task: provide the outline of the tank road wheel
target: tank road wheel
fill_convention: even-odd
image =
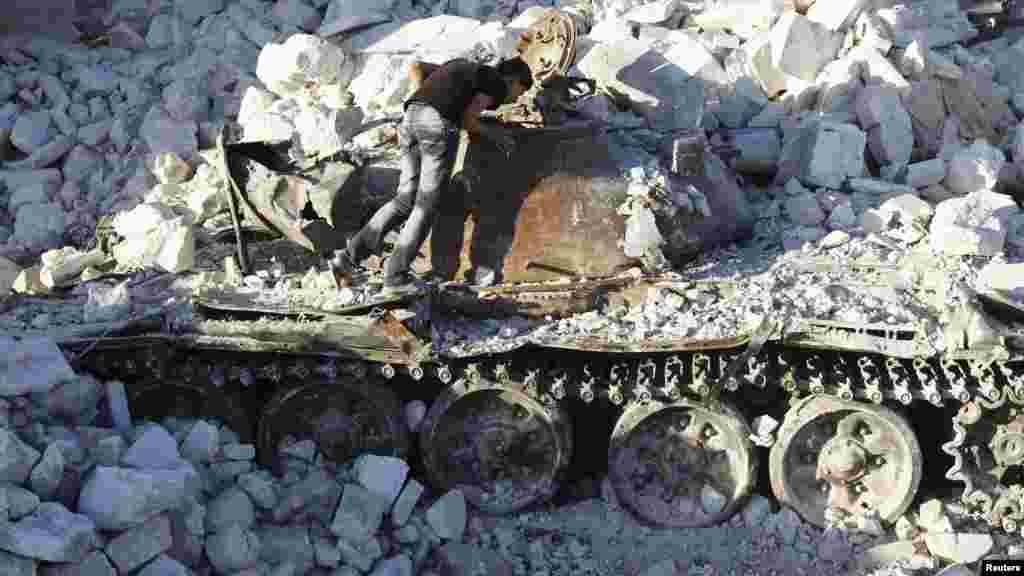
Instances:
[[[312,439],[326,458],[334,462],[344,462],[366,452],[384,456],[405,457],[408,449],[408,435],[397,397],[378,378],[368,375],[339,374],[333,379],[320,379],[279,391],[264,408],[259,423],[258,438],[261,464],[274,467],[281,441],[289,436],[298,440]]]
[[[685,400],[670,404],[651,402],[634,405],[626,410],[617,422],[612,435],[608,457],[609,479],[620,502],[639,518],[656,525],[675,527],[708,527],[727,520],[742,504],[756,482],[757,456],[749,439],[750,429],[737,410],[723,403],[719,412]]]
[[[773,492],[781,503],[791,506],[803,519],[820,527],[848,516],[876,512],[883,522],[894,522],[909,507],[917,491],[922,475],[922,455],[916,436],[902,416],[884,407],[820,396],[811,396],[794,406],[787,414],[770,454],[769,471]]]
[[[570,462],[572,451],[572,434],[568,414],[561,406],[546,407],[515,388],[482,378],[469,388],[463,379],[445,389],[429,410],[420,429],[421,450],[427,475],[432,485],[441,489],[459,488],[474,507],[486,513],[500,515],[515,512],[535,503],[545,501],[556,493]]]
[[[193,418],[222,423],[237,434],[243,442],[251,442],[253,432],[250,421],[239,398],[205,382],[193,383],[170,380],[164,380],[143,384],[139,383],[127,384],[126,389],[130,410],[133,420],[144,420],[159,421],[165,417],[173,417],[187,419]]]

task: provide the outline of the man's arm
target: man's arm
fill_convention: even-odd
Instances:
[[[492,106],[495,102],[494,98],[484,93],[477,93],[463,114],[462,121],[462,129],[466,130],[472,138],[482,136],[488,139],[506,153],[510,154],[515,142],[505,133],[491,126],[486,125],[479,120],[482,112]]]
[[[410,67],[409,74],[409,78],[412,83],[412,91],[418,90],[426,79],[435,71],[441,67],[438,65],[420,61],[415,61]]]

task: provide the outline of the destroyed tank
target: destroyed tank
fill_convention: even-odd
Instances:
[[[898,520],[916,496],[925,472],[925,455],[941,463],[946,478],[962,484],[964,505],[994,526],[1015,532],[1024,520],[1024,486],[1018,474],[1024,461],[1024,358],[1012,348],[1014,333],[941,351],[925,323],[851,322],[787,316],[782,309],[752,310],[730,329],[701,337],[700,325],[724,316],[738,285],[730,280],[693,280],[684,273],[647,273],[646,254],[627,254],[622,247],[631,225],[619,208],[630,199],[629,183],[617,170],[602,129],[572,116],[587,81],[564,76],[575,59],[575,25],[569,17],[553,9],[527,32],[519,49],[539,79],[532,94],[497,114],[520,146],[511,161],[484,142],[466,142],[427,250],[431,270],[442,282],[420,293],[395,299],[361,298],[357,289],[338,289],[346,296],[316,304],[269,291],[216,288],[195,295],[192,317],[161,317],[139,331],[60,342],[82,370],[125,382],[135,416],[181,414],[226,420],[271,466],[281,443],[312,437],[326,457],[341,461],[363,452],[412,458],[437,490],[460,487],[473,507],[499,515],[548,501],[564,483],[575,454],[607,446],[607,473],[620,502],[640,518],[656,525],[697,528],[727,521],[764,476],[778,500],[815,525]],[[250,275],[250,252],[266,234],[281,235],[315,255],[329,255],[371,212],[356,204],[370,168],[342,155],[302,166],[289,157],[289,143],[233,142],[226,133],[220,140],[238,250],[234,264]],[[705,168],[718,157],[701,131],[676,138],[674,173],[684,182],[714,195]],[[430,406],[412,438],[401,406],[417,398]],[[1001,318],[1019,314],[1015,305],[992,293],[975,296]],[[672,319],[710,299],[717,302],[696,317],[697,337]],[[982,310],[965,307],[956,329],[978,319]],[[466,272],[480,283],[457,281]],[[621,329],[628,316],[635,329]]]

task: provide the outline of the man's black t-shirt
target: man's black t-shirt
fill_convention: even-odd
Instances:
[[[507,92],[504,81],[495,68],[474,63],[465,59],[456,59],[447,62],[434,72],[430,76],[423,84],[405,103],[406,109],[411,102],[418,102],[432,106],[446,119],[460,127],[464,111],[471,102],[476,93],[482,93],[492,96],[496,102],[489,109],[495,109],[504,102]]]

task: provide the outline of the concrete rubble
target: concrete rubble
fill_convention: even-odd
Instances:
[[[792,573],[920,574],[1021,547],[1020,537],[995,538],[933,499],[878,535],[823,534],[758,495],[728,525],[701,531],[652,531],[633,522],[607,490],[557,511],[535,511],[500,519],[477,515],[459,489],[437,494],[399,458],[365,455],[350,463],[327,463],[311,441],[281,446],[288,472],[278,475],[255,465],[255,448],[220,423],[205,420],[142,422],[130,416],[127,384],[77,373],[51,336],[85,325],[114,322],[181,304],[179,297],[136,282],[76,284],[107,272],[194,274],[196,283],[273,286],[273,273],[234,279],[202,260],[212,229],[224,225],[226,181],[211,149],[222,126],[236,122],[246,140],[289,141],[302,158],[326,157],[345,149],[394,153],[396,141],[390,128],[356,138],[361,126],[398,114],[409,87],[405,71],[414,58],[439,63],[456,56],[491,61],[508,55],[540,8],[555,5],[572,14],[579,26],[578,57],[570,73],[595,80],[602,93],[585,103],[583,115],[604,123],[630,190],[623,250],[661,269],[715,246],[694,277],[734,279],[735,292],[696,288],[683,295],[660,291],[644,307],[582,314],[521,331],[538,340],[604,331],[623,342],[659,335],[715,338],[755,325],[766,304],[789,317],[898,325],[923,320],[914,284],[945,304],[958,282],[1023,301],[1024,216],[1011,193],[1024,185],[1024,39],[1007,36],[968,46],[978,32],[953,0],[690,3],[670,0],[506,1],[166,0],[114,3],[107,17],[109,45],[93,49],[36,38],[20,39],[0,50],[0,297],[69,294],[68,306],[33,300],[0,315],[0,574],[200,574],[470,574],[482,565],[487,574],[675,574],[694,569]],[[711,145],[729,144],[739,156],[708,154],[703,166],[712,186],[690,186],[663,160],[681,130],[706,129]],[[862,291],[853,261],[903,269],[884,291]],[[500,338],[453,324],[447,351],[472,355]],[[96,254],[91,243],[105,214],[116,236],[110,254]],[[415,433],[428,410],[423,402],[405,405],[403,423]],[[764,421],[753,439],[767,447],[774,427]],[[825,271],[805,266],[811,254],[827,263]]]

